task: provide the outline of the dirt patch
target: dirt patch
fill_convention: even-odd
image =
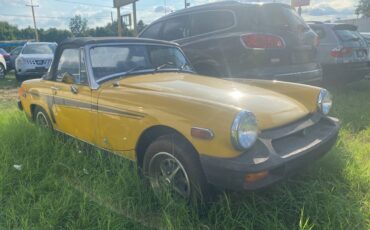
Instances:
[[[5,102],[12,101],[16,100],[18,95],[17,94],[18,90],[16,88],[13,88],[9,89],[0,89],[0,102]]]

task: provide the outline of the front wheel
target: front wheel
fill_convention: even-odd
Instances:
[[[42,128],[46,129],[51,130],[53,129],[51,121],[49,118],[48,114],[45,111],[45,110],[40,107],[36,107],[34,113],[34,120],[36,124],[37,125]]]
[[[160,196],[166,192],[170,192],[170,195],[175,198],[180,198],[187,201],[208,199],[210,188],[206,180],[199,160],[194,149],[175,135],[161,137],[152,143],[148,148],[144,157],[144,174],[148,177],[151,186],[156,195]]]

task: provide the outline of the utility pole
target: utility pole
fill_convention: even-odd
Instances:
[[[34,25],[35,37],[37,43],[39,40],[39,38],[37,28],[35,14],[34,8],[37,7],[39,7],[39,5],[35,5],[33,4],[33,0],[31,0],[31,4],[26,5],[26,6],[31,7],[32,11],[33,21]]]
[[[113,26],[114,21],[113,16],[113,12],[111,12],[111,20]]]
[[[137,14],[136,9],[136,1],[134,1],[133,4],[133,20],[134,34],[136,37],[137,33],[137,17],[136,12]]]
[[[120,7],[117,7],[117,14],[118,30],[118,36],[121,37],[122,37],[122,20],[121,16]]]

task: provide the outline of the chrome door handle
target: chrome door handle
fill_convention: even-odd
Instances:
[[[78,86],[74,85],[70,85],[72,86],[69,88],[71,88],[71,92],[74,94],[78,94],[79,91]]]

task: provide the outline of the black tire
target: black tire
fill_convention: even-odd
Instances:
[[[6,70],[3,64],[0,64],[0,79],[4,79],[6,74]]]
[[[48,115],[44,109],[38,106],[37,106],[34,111],[33,114],[33,119],[36,124],[42,128],[44,128],[52,131],[53,129],[52,123]]]
[[[157,190],[155,177],[157,177],[153,171],[156,166],[155,162],[160,161],[159,156],[168,154],[179,162],[183,168],[174,176],[173,181],[169,182],[165,181],[170,185],[172,191],[176,191],[176,177],[180,180],[183,174],[182,169],[183,169],[190,183],[190,187],[188,190],[189,196],[184,196],[180,195],[180,199],[184,199],[188,202],[196,201],[197,202],[202,201],[200,202],[211,200],[212,196],[212,188],[208,183],[204,174],[196,151],[180,137],[177,135],[167,135],[159,138],[151,144],[146,151],[144,158],[143,168],[144,174],[148,179],[149,183],[156,194],[160,195],[164,190]],[[163,158],[161,162],[165,162]],[[178,192],[174,192],[175,194],[179,194]]]
[[[22,79],[21,76],[16,73],[15,72],[15,77],[18,83],[22,83]]]

